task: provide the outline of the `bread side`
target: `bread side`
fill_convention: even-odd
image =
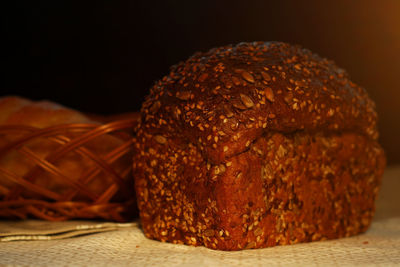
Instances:
[[[374,214],[374,202],[376,198],[384,166],[384,158],[380,146],[361,135],[349,134],[327,136],[320,133],[313,135],[302,133],[284,135],[280,133],[271,133],[258,139],[248,151],[227,159],[215,166],[203,158],[200,151],[193,145],[175,146],[174,140],[169,144],[149,143],[148,150],[139,158],[146,159],[136,164],[136,169],[140,171],[136,184],[143,228],[146,236],[157,240],[194,245],[204,245],[212,249],[233,250],[262,247],[335,238],[353,235],[365,231],[368,227]]]

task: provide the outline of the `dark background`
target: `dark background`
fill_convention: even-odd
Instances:
[[[17,2],[10,6],[1,6],[1,42],[3,46],[1,56],[2,71],[0,89],[2,95],[19,95],[34,99],[48,99],[85,112],[104,114],[113,114],[139,110],[141,103],[153,82],[169,72],[169,66],[185,59],[196,51],[205,51],[216,46],[254,40],[278,40],[302,45],[323,56],[333,60],[340,66],[348,70],[354,82],[363,85],[376,102],[380,120],[381,141],[388,155],[389,163],[400,163],[400,1],[393,0],[377,1],[315,1],[101,1],[91,2],[47,1]]]

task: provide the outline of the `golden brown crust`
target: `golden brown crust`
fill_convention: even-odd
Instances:
[[[368,228],[374,213],[374,203],[376,199],[385,163],[382,150],[377,143],[369,141],[366,137],[355,134],[348,134],[327,136],[321,133],[312,135],[300,132],[293,134],[270,133],[258,139],[249,150],[229,159],[218,165],[212,165],[203,158],[200,151],[193,146],[168,148],[161,144],[152,144],[146,147],[141,156],[136,156],[136,187],[143,228],[146,236],[157,240],[194,245],[203,245],[212,249],[233,250],[264,247],[336,238],[353,235],[363,232]]]
[[[196,54],[188,60],[173,67],[171,73],[156,84],[143,105],[144,122],[146,129],[150,125],[149,130],[156,129],[162,133],[180,134],[188,142],[199,143],[214,161],[218,161],[246,150],[246,143],[252,142],[264,132],[275,131],[289,133],[297,130],[338,132],[347,131],[357,132],[376,140],[378,136],[376,126],[377,115],[374,109],[374,104],[363,89],[350,81],[345,71],[339,68],[332,62],[313,54],[308,50],[282,43],[270,42],[272,43],[243,43],[236,46],[227,46]],[[223,148],[228,145],[228,150]],[[175,129],[180,128],[179,133]]]
[[[363,89],[349,81],[347,74],[331,62],[297,46],[274,42],[270,43],[246,43],[214,49],[206,53],[198,53],[188,60],[173,67],[171,73],[154,85],[142,108],[142,122],[137,132],[137,152],[134,157],[135,184],[144,232],[148,237],[164,241],[206,246],[210,248],[228,250],[263,247],[354,235],[366,230],[373,215],[375,199],[385,163],[383,151],[377,142],[376,115],[374,104]]]

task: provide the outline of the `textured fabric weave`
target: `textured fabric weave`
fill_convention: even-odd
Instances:
[[[119,223],[107,222],[85,221],[77,220],[73,221],[55,222],[36,220],[28,220],[26,221],[0,221],[0,242],[10,241],[31,240],[49,240],[60,239],[100,232],[110,231],[125,227],[137,226],[135,223]]]

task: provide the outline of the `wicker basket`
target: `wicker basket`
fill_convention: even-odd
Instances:
[[[26,218],[31,217],[54,221],[66,220],[76,218],[82,219],[95,218],[117,221],[127,221],[136,216],[137,212],[131,168],[133,131],[137,118],[120,120],[101,125],[97,124],[64,124],[42,129],[19,125],[10,125],[0,126],[0,218]]]

